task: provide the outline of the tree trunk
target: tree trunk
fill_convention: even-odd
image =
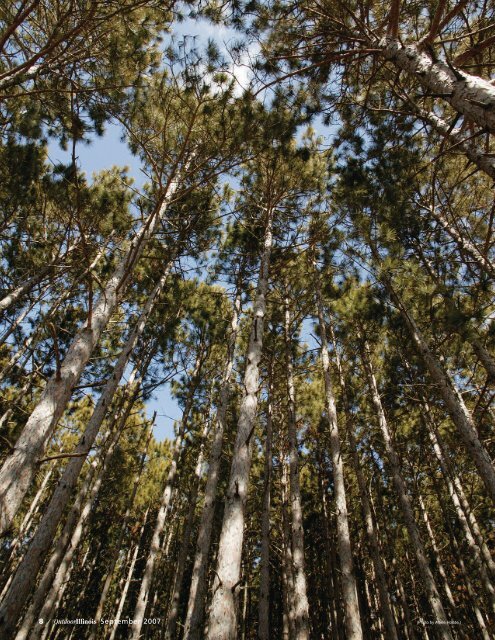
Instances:
[[[71,496],[72,490],[75,486],[84,462],[95,439],[105,412],[108,407],[107,403],[103,402],[102,412],[96,414],[97,405],[88,424],[86,431],[76,448],[77,457],[70,458],[39,524],[27,551],[14,577],[8,593],[0,608],[0,630],[4,624],[10,625],[14,624],[20,612],[24,602],[35,584],[37,575],[50,548],[56,533],[58,525]],[[132,373],[126,386],[126,390],[130,391],[134,385],[134,377],[137,372],[137,366]],[[153,350],[151,350],[143,367],[143,373],[147,368],[153,356]],[[89,440],[84,439],[87,433]],[[97,415],[97,421],[92,420]]]
[[[488,574],[487,568],[493,574],[495,568],[493,560],[484,540],[475,517],[467,501],[459,478],[453,471],[444,453],[441,438],[435,426],[427,403],[423,401],[425,422],[434,453],[439,463],[442,474],[446,483],[447,489],[457,517],[462,529],[468,546],[472,555],[472,559],[480,575],[480,578],[487,596],[490,601],[491,609],[495,614],[495,590]]]
[[[202,348],[198,353],[193,373],[191,379],[190,387],[178,433],[175,442],[171,461],[153,533],[150,547],[133,616],[134,620],[130,636],[131,640],[138,640],[140,636],[148,601],[155,564],[160,551],[160,542],[170,507],[172,494],[175,484],[179,461],[182,452],[189,415],[193,406],[195,392],[203,360]]]
[[[156,415],[156,412],[150,423],[145,445],[134,481],[132,490],[122,522],[117,540],[113,551],[110,560],[94,618],[98,621],[102,618],[105,602],[111,585],[119,555],[121,549],[131,512],[138,489],[144,466],[152,434],[152,431]],[[98,628],[93,627],[89,635],[90,640],[94,640],[97,636]]]
[[[334,348],[335,357],[346,415],[348,422],[346,431],[350,447],[354,470],[357,479],[366,532],[368,539],[378,590],[380,605],[380,612],[383,617],[385,629],[385,637],[389,640],[398,640],[396,627],[391,605],[385,569],[382,558],[378,537],[368,496],[367,484],[362,471],[362,467],[358,452],[358,448],[354,433],[344,374],[332,326],[329,327]]]
[[[291,536],[291,526],[289,512],[289,474],[286,451],[282,449],[281,454],[281,491],[282,513],[283,554],[283,560],[286,579],[285,604],[287,611],[287,615],[289,630],[289,639],[294,640],[296,635],[294,593],[294,569],[292,553]]]
[[[328,602],[329,616],[331,628],[331,636],[332,640],[339,640],[340,636],[339,632],[339,628],[342,624],[340,617],[340,608],[337,597],[338,588],[334,581],[333,552],[333,546],[330,523],[330,512],[326,484],[326,473],[324,473],[323,462],[322,456],[317,443],[318,467],[318,480],[322,513],[324,524],[325,556],[328,591]]]
[[[404,306],[400,298],[394,289],[388,277],[383,277],[382,280],[392,300],[396,305],[425,364],[445,404],[446,408],[479,472],[491,499],[495,502],[495,470],[487,451],[480,442],[472,416],[467,408],[461,395],[439,363],[433,355],[415,322]],[[373,252],[377,258],[376,248]]]
[[[444,516],[444,519],[452,548],[462,574],[470,600],[469,605],[473,609],[474,621],[479,627],[483,637],[483,640],[487,640],[491,637],[488,630],[485,618],[479,607],[480,601],[479,594],[475,592],[472,584],[469,578],[469,573],[465,565],[463,558],[463,554],[460,549],[454,533],[450,524],[448,514],[446,513],[438,481],[435,478],[433,482],[437,497],[438,503]]]
[[[446,137],[448,141],[452,143],[456,150],[461,150],[472,163],[485,173],[493,180],[495,180],[495,162],[493,158],[479,150],[473,145],[466,141],[460,130],[456,129],[451,130],[450,125],[444,120],[439,117],[432,111],[428,111],[414,104],[413,108],[419,117],[439,133]]]
[[[226,423],[226,415],[230,394],[230,388],[239,323],[239,317],[241,306],[241,299],[240,288],[238,284],[233,310],[225,370],[220,391],[220,401],[216,416],[216,423],[209,458],[209,465],[206,486],[204,492],[204,503],[201,515],[192,574],[184,633],[184,640],[199,640],[203,629],[204,615],[207,586],[207,569],[215,507],[215,503],[221,459],[223,439]]]
[[[239,586],[244,523],[244,516],[251,462],[252,448],[252,441],[258,404],[259,366],[262,350],[263,331],[268,285],[269,264],[272,245],[272,233],[273,211],[268,209],[257,293],[253,311],[253,320],[246,360],[246,368],[244,378],[244,394],[239,413],[238,428],[225,504],[225,508],[219,544],[216,576],[214,582],[207,637],[210,640],[235,640],[237,633],[237,621],[235,601],[235,589]]]
[[[9,551],[9,556],[12,560],[14,555],[22,539],[26,534],[39,507],[39,504],[54,470],[57,461],[53,461],[44,477],[42,482],[36,494],[33,499],[29,508],[19,528],[19,530],[16,536],[12,541]],[[14,575],[19,562],[12,563],[11,560],[10,576],[3,587],[2,592],[0,595],[0,601],[2,601],[9,587]],[[7,575],[5,571],[3,575]]]
[[[133,575],[135,565],[137,560],[147,521],[148,509],[145,513],[139,537],[136,542],[134,550],[121,593],[117,610],[113,619],[116,621],[120,620]],[[114,640],[115,636],[119,627],[119,624],[114,624],[110,634],[109,640]]]
[[[0,300],[0,314],[16,303],[22,295],[40,283],[53,267],[53,265],[47,265],[41,268],[37,273],[20,284]]]
[[[426,557],[424,548],[416,522],[404,480],[401,473],[401,465],[393,444],[378,390],[372,366],[368,345],[365,341],[362,353],[363,363],[369,386],[373,403],[377,416],[383,439],[393,481],[398,497],[408,534],[416,556],[419,571],[427,593],[429,603],[437,624],[437,631],[442,640],[453,640],[447,623],[448,619],[445,613],[437,587]]]
[[[272,398],[273,394],[272,371],[271,365],[268,374],[268,392],[266,416],[266,429],[264,459],[263,508],[262,506],[261,529],[260,575],[258,627],[258,640],[269,640],[270,636],[270,521],[271,499],[271,483],[273,462],[272,457]]]
[[[51,320],[63,302],[69,298],[75,285],[86,277],[94,268],[102,258],[104,254],[104,250],[102,247],[89,267],[73,281],[72,287],[65,291],[51,306],[49,311],[43,319],[45,323]],[[39,327],[28,336],[23,344],[10,359],[6,367],[4,367],[0,373],[0,382],[6,379],[22,356],[29,351],[33,342],[35,342],[36,337],[39,333]]]
[[[299,460],[297,436],[296,411],[293,363],[291,344],[291,321],[288,298],[285,298],[285,318],[284,327],[285,349],[285,357],[287,372],[288,421],[289,459],[290,481],[292,549],[294,573],[294,610],[296,629],[296,640],[309,640],[309,608],[307,596],[307,591],[304,556],[304,540],[303,517],[299,476]]]
[[[488,375],[489,382],[495,383],[495,360],[490,353],[486,349],[481,341],[478,337],[473,335],[469,335],[467,339],[471,345],[474,352],[485,369]]]
[[[77,332],[58,371],[50,378],[35,408],[31,414],[12,452],[5,461],[0,471],[0,534],[8,529],[30,485],[38,459],[42,453],[47,441],[69,402],[74,387],[77,383],[99,339],[129,282],[130,276],[148,241],[152,236],[159,221],[164,216],[168,203],[177,189],[177,181],[170,181],[166,192],[160,204],[148,218],[134,239],[125,255],[116,268],[94,306],[90,326],[85,326]]]
[[[0,314],[4,312],[10,307],[14,305],[23,295],[32,289],[38,284],[42,282],[47,275],[57,266],[57,263],[66,258],[77,248],[78,243],[76,243],[69,247],[68,247],[64,255],[58,256],[49,264],[38,269],[37,273],[36,273],[19,284],[0,300]]]
[[[343,597],[345,613],[345,624],[347,635],[347,640],[363,640],[362,632],[352,554],[349,527],[343,465],[341,452],[339,431],[335,401],[330,373],[330,362],[326,332],[327,328],[324,318],[320,286],[319,274],[316,274],[315,281],[317,310],[319,323],[321,346],[321,355],[325,387],[325,400],[330,432],[329,431],[336,509],[337,535]]]
[[[57,600],[57,595],[63,584],[75,553],[81,540],[87,520],[90,515],[99,493],[105,473],[109,465],[125,424],[128,413],[126,412],[102,449],[102,462],[97,471],[97,459],[93,462],[74,504],[68,516],[63,530],[58,540],[34,595],[33,600],[24,618],[15,640],[36,640],[44,629],[35,622],[39,611],[39,618],[51,619],[53,608]],[[12,614],[13,607],[8,607],[7,597],[2,606],[9,614],[9,618],[4,618],[5,622],[12,620],[10,629],[14,630],[15,620]],[[13,597],[17,594],[12,584]],[[23,602],[17,608],[22,609]]]
[[[434,95],[442,97],[458,112],[484,129],[495,132],[495,113],[493,107],[495,103],[495,87],[488,81],[451,67],[439,60],[435,60],[427,51],[414,44],[404,46],[397,38],[387,37],[378,44],[385,59],[390,60],[400,69],[415,77],[422,86]]]
[[[66,574],[63,582],[58,591],[56,595],[56,599],[53,605],[51,613],[53,619],[61,604],[67,587],[70,583],[71,575],[74,568],[74,562],[71,562]],[[49,620],[48,624],[43,624],[43,630],[40,636],[40,640],[45,640],[49,635],[51,631],[51,625]]]
[[[40,294],[37,300],[26,306],[19,314],[16,318],[11,321],[9,320],[9,326],[0,337],[0,347],[4,345],[12,334],[16,329],[25,319],[33,310],[39,303],[41,303],[48,290],[47,286]]]
[[[422,496],[418,489],[418,500],[423,520],[425,524],[433,553],[437,570],[442,582],[443,588],[449,604],[451,612],[451,614],[455,612],[457,607],[451,590],[449,585],[449,581],[441,558],[440,553],[433,529],[431,525],[429,516]]]
[[[495,383],[495,359],[488,351],[485,347],[477,332],[466,323],[452,327],[461,337],[466,343],[470,345],[473,351],[478,358],[481,364],[486,370],[489,382]],[[419,243],[416,246],[421,261],[435,285],[440,289],[444,288],[441,281],[427,257],[425,255]],[[461,311],[453,299],[451,295],[443,290],[443,297],[447,307],[451,307],[456,314]]]
[[[199,455],[197,461],[193,481],[193,485],[189,497],[189,506],[183,530],[180,549],[176,564],[176,569],[171,600],[166,623],[165,640],[171,640],[174,638],[179,612],[179,607],[184,575],[196,510],[197,500],[201,481],[201,477],[204,458],[204,448],[210,425],[207,424],[203,432]]]
[[[467,238],[465,234],[460,233],[454,225],[437,209],[431,207],[427,207],[428,212],[433,218],[452,239],[457,245],[460,251],[471,257],[481,271],[487,275],[492,282],[495,278],[495,267],[489,259]]]

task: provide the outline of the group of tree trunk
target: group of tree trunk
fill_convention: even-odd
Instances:
[[[427,4],[286,0],[274,2],[166,4],[152,0],[77,1],[21,0],[0,12],[0,639],[112,639],[221,640],[463,640],[495,638],[495,349],[495,163],[495,90],[492,79],[495,9],[473,0]],[[145,179],[115,165],[109,148],[108,169],[87,176],[78,151],[110,127],[120,127],[123,142]],[[215,23],[237,29],[240,40],[223,51],[213,42],[197,45],[170,37],[188,10],[192,29]],[[239,90],[238,74],[249,58],[249,87]],[[50,156],[56,144],[66,151],[66,161],[53,163]],[[170,419],[171,397],[182,415]]]

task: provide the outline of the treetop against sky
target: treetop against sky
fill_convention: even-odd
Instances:
[[[0,10],[0,638],[30,639],[303,640],[491,640],[495,626],[494,500],[495,258],[493,44],[495,40],[495,8],[478,0],[403,3],[279,0],[174,4],[144,0],[18,0]]]

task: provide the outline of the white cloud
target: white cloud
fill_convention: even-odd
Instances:
[[[249,44],[241,54],[232,55],[231,50],[233,45],[242,39],[242,33],[224,25],[217,25],[205,19],[197,19],[187,18],[182,22],[174,23],[170,35],[176,43],[184,38],[192,38],[190,45],[194,40],[194,46],[200,50],[206,48],[208,41],[213,40],[216,44],[221,54],[228,63],[228,73],[232,75],[236,83],[235,90],[235,95],[241,95],[243,91],[247,89],[253,76],[251,66],[259,52],[259,45],[255,42]]]

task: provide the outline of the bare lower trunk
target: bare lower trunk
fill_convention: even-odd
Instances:
[[[345,614],[345,623],[347,634],[347,640],[362,640],[363,636],[361,625],[351,546],[348,517],[343,465],[341,452],[339,431],[335,401],[330,373],[330,361],[326,334],[327,328],[324,318],[319,279],[318,274],[315,279],[318,315],[320,332],[322,365],[324,376],[327,412],[330,432],[329,431],[336,509],[337,535],[342,586]]]
[[[338,612],[340,608],[337,601],[338,588],[334,581],[333,552],[334,551],[330,525],[330,510],[328,500],[326,474],[323,465],[323,457],[317,443],[318,467],[318,481],[324,528],[325,554],[327,583],[328,587],[327,602],[331,631],[331,636],[332,640],[339,640],[339,625]]]
[[[234,304],[227,358],[220,394],[220,402],[216,417],[216,422],[211,449],[208,461],[209,465],[204,496],[204,503],[200,521],[191,581],[184,633],[184,640],[199,640],[202,633],[204,621],[205,602],[207,587],[207,569],[215,507],[215,501],[219,476],[224,431],[225,427],[227,407],[230,395],[230,388],[239,322],[239,316],[241,305],[239,287]]]
[[[74,338],[60,367],[49,380],[35,408],[31,414],[12,452],[5,461],[0,471],[0,534],[8,529],[30,485],[37,461],[43,451],[48,439],[67,406],[74,387],[77,383],[101,335],[118,304],[119,300],[129,281],[131,274],[158,222],[164,215],[167,204],[177,188],[177,182],[172,182],[160,206],[155,209],[134,239],[124,258],[119,263],[94,306],[90,325],[80,329]]]
[[[467,408],[461,395],[431,351],[415,322],[407,310],[387,277],[383,277],[383,281],[391,298],[399,310],[414,342],[438,391],[444,402],[448,412],[460,435],[470,456],[475,464],[490,496],[495,503],[495,471],[489,455],[479,439],[472,415]],[[372,248],[374,255],[378,258],[376,249]]]
[[[105,443],[104,451],[100,467],[97,470],[97,460],[92,462],[91,470],[88,474],[69,514],[63,530],[57,542],[39,583],[30,606],[23,620],[15,640],[36,640],[42,632],[42,626],[35,623],[39,611],[39,618],[50,619],[60,589],[65,579],[75,553],[81,540],[86,523],[98,496],[105,473],[111,460],[126,420],[121,420],[114,432],[110,434],[108,443]],[[1,606],[6,607],[7,599]],[[11,628],[15,628],[15,620]],[[10,606],[9,613],[13,610]]]
[[[179,429],[175,442],[170,466],[165,484],[148,554],[147,559],[133,616],[134,620],[130,637],[133,640],[139,640],[148,602],[150,589],[156,561],[160,551],[160,542],[165,527],[166,519],[170,508],[172,494],[176,480],[179,461],[182,451],[189,415],[193,405],[194,395],[202,363],[202,354],[198,353],[187,399]]]
[[[281,490],[282,512],[283,555],[283,562],[286,579],[284,603],[286,608],[289,631],[289,639],[294,640],[296,635],[294,595],[294,570],[291,539],[291,528],[289,504],[289,473],[287,456],[285,450],[281,450],[281,455]]]
[[[74,562],[71,562],[64,579],[56,595],[56,599],[53,605],[51,614],[54,618],[63,600],[64,595],[68,585],[70,584],[71,575],[74,568]],[[46,624],[44,621],[43,626],[43,630],[40,636],[40,640],[45,640],[49,635],[51,631],[51,627],[50,623]]]
[[[146,525],[148,511],[146,511],[141,529],[139,538],[135,545],[131,560],[120,596],[118,607],[113,620],[120,620],[133,575],[136,562],[138,557],[139,551]],[[114,640],[115,636],[119,627],[119,624],[114,624],[110,635],[109,640]]]
[[[453,531],[442,501],[442,494],[438,485],[438,481],[434,481],[434,485],[442,512],[444,514],[446,526],[454,555],[459,565],[466,587],[470,599],[475,621],[479,627],[484,640],[489,640],[491,636],[488,631],[488,626],[485,617],[482,612],[479,605],[481,604],[479,594],[474,589],[469,577],[469,573],[463,559],[463,554],[459,547],[456,537]]]
[[[416,522],[410,500],[401,471],[401,466],[394,447],[381,401],[372,366],[368,345],[365,343],[362,353],[363,363],[369,386],[374,407],[376,412],[384,443],[388,461],[395,489],[399,498],[399,502],[410,541],[414,550],[420,574],[425,587],[431,609],[436,621],[438,621],[438,635],[445,640],[453,640],[448,626],[448,622],[435,581],[427,560],[424,548]]]
[[[94,618],[99,621],[102,617],[105,603],[112,581],[126,531],[136,495],[139,487],[139,483],[141,478],[150,441],[152,434],[152,430],[156,413],[150,423],[145,445],[134,481],[132,491],[128,501],[128,505],[122,521],[118,537],[113,550],[102,589]],[[94,640],[97,636],[97,628],[93,628],[89,635],[90,640]]]
[[[296,640],[309,640],[309,608],[307,596],[307,591],[304,556],[304,541],[303,518],[299,474],[299,458],[297,437],[295,391],[291,342],[291,322],[288,297],[285,301],[285,321],[284,325],[285,351],[285,358],[287,370],[288,419],[289,459],[290,478],[292,546],[294,574],[294,610],[296,629]]]
[[[204,442],[207,437],[210,425],[207,424],[203,433],[199,456],[196,465],[192,488],[189,497],[189,505],[186,519],[183,531],[180,549],[176,564],[176,569],[172,593],[171,600],[166,623],[165,640],[171,640],[174,638],[179,612],[180,597],[182,590],[184,575],[194,521],[204,458]]]
[[[76,448],[77,457],[71,457],[45,511],[27,551],[17,571],[4,601],[0,609],[0,616],[4,616],[0,624],[13,625],[19,614],[24,602],[36,582],[36,578],[55,536],[57,528],[75,486],[84,462],[95,439],[108,405],[104,401],[101,412],[93,414],[85,433]],[[137,366],[132,373],[126,387],[128,393],[134,385],[133,379],[137,372]],[[147,368],[151,359],[152,353],[150,353],[143,369]],[[97,421],[93,421],[94,415],[98,416]],[[88,433],[88,442],[84,439]]]
[[[395,575],[398,590],[401,607],[404,619],[405,627],[409,640],[416,640],[417,636],[413,626],[412,617],[409,605],[407,599],[403,582],[401,578],[397,569],[396,570],[396,577]]]
[[[270,368],[269,374],[265,440],[264,465],[263,502],[261,524],[260,580],[259,599],[259,611],[258,636],[259,640],[269,640],[270,636],[270,520],[271,498],[272,454],[272,386],[271,377],[272,373]]]
[[[166,517],[170,506],[173,484],[175,481],[179,459],[182,450],[183,436],[179,434],[176,439],[171,464],[157,517],[149,551],[137,601],[133,616],[135,623],[132,628],[131,636],[132,640],[137,640],[140,636],[149,596],[149,592],[155,564],[160,550],[160,541],[165,525]]]
[[[489,633],[489,625],[485,619],[478,605],[479,601],[479,598],[471,582],[462,557],[462,553],[456,548],[459,565],[463,574],[468,594],[471,600],[475,618],[480,630],[483,640],[493,640],[493,636]]]
[[[240,408],[237,434],[225,503],[225,508],[219,544],[216,574],[213,589],[213,597],[210,611],[207,640],[235,640],[237,634],[236,595],[236,588],[239,584],[244,526],[244,517],[252,455],[252,444],[258,401],[259,379],[259,364],[261,359],[269,265],[272,243],[272,231],[273,211],[269,209],[266,222],[262,257],[257,292],[253,310],[253,319],[246,361],[246,368],[244,378],[244,395]]]
[[[52,475],[56,461],[53,461],[48,471],[45,475],[41,484],[19,528],[18,533],[12,542],[9,551],[9,557],[12,559],[22,539],[26,534],[39,507],[40,499],[41,501],[47,485]],[[9,568],[10,575],[3,587],[0,597],[0,601],[2,601],[6,593],[15,574],[16,569],[19,563],[20,559],[16,559],[11,565],[10,570]]]
[[[441,438],[433,422],[428,405],[424,402],[425,414],[425,421],[433,450],[438,461],[458,520],[462,529],[474,563],[480,575],[480,579],[490,603],[492,610],[495,614],[495,590],[489,575],[489,570],[493,575],[494,563],[480,530],[474,514],[467,501],[459,478],[453,471],[444,453]]]
[[[385,570],[382,559],[377,533],[373,519],[371,508],[369,503],[366,482],[363,475],[357,452],[357,444],[351,431],[349,429],[348,436],[352,452],[354,468],[357,477],[367,536],[369,541],[370,549],[378,590],[380,606],[379,613],[383,616],[385,631],[385,637],[390,640],[398,640],[397,632],[391,606]]]
[[[372,511],[368,495],[368,488],[363,474],[358,452],[358,448],[353,429],[345,379],[339,354],[337,348],[333,329],[330,325],[330,330],[344,403],[347,418],[349,422],[347,426],[347,436],[349,441],[354,469],[357,479],[364,519],[377,585],[380,604],[380,612],[383,617],[385,629],[385,637],[389,640],[398,640],[397,631],[391,605],[385,570]]]
[[[434,554],[435,562],[438,573],[440,576],[442,585],[452,614],[456,611],[456,604],[450,587],[449,582],[441,557],[436,539],[422,495],[418,491],[418,499],[423,520],[425,524],[428,534],[432,550]]]

